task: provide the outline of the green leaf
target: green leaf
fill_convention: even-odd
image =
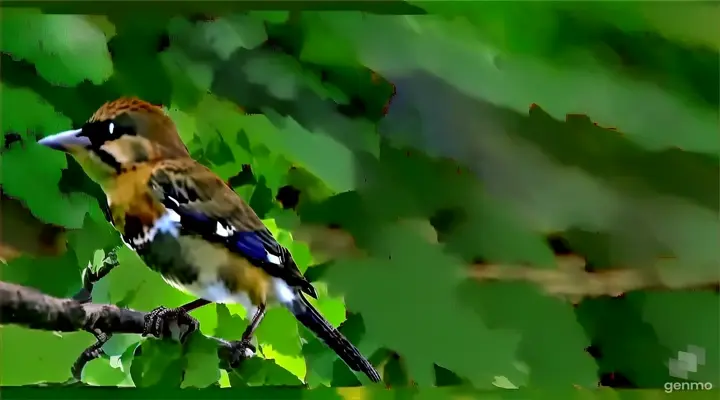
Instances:
[[[44,99],[32,91],[24,88],[16,88],[0,82],[0,97],[2,100],[1,108],[3,117],[0,123],[3,133],[15,131],[22,134],[28,131],[39,131],[47,134],[51,134],[72,128],[70,119],[59,113]],[[52,158],[65,158],[57,156]],[[34,138],[27,138],[31,140]]]
[[[262,323],[257,329],[256,334],[258,342],[261,346],[265,358],[274,360],[281,367],[288,370],[301,379],[305,376],[306,370],[305,362],[302,356],[300,338],[298,334],[298,326],[296,320],[287,310],[280,308],[272,308],[267,311]]]
[[[291,163],[281,156],[270,154],[265,155],[260,151],[255,151],[252,163],[251,164],[253,171],[257,171],[257,174],[262,177],[264,185],[273,192],[277,192],[278,189],[286,184],[287,180],[288,171],[291,167]]]
[[[38,73],[51,83],[57,85],[75,86],[85,80],[98,84],[108,79],[113,72],[112,60],[107,47],[106,38],[102,30],[83,16],[75,15],[43,14],[35,10],[12,9],[2,14],[2,51],[9,54],[16,59],[23,59],[35,64]]]
[[[204,34],[210,48],[216,52],[221,59],[227,60],[233,52],[239,48],[253,49],[265,42],[267,40],[267,36],[263,22],[250,16],[238,14],[222,18],[209,23],[204,24],[203,28]]]
[[[222,304],[218,304],[215,306],[217,314],[217,326],[213,335],[216,337],[228,340],[240,340],[244,331],[249,324],[249,318],[243,319],[238,315],[232,314],[226,305]],[[243,315],[246,315],[246,310],[242,310]],[[238,306],[230,306],[234,308],[242,308]]]
[[[232,387],[265,386],[300,386],[304,384],[293,374],[276,364],[274,360],[269,360],[255,357],[249,359],[244,362],[239,369],[234,370],[229,373],[229,379]]]
[[[398,357],[394,357],[387,361],[383,368],[383,382],[387,385],[394,387],[399,387],[408,386],[410,382],[407,375],[406,370],[403,365],[402,360]]]
[[[190,151],[192,152],[199,149],[191,147],[191,145],[196,134],[196,119],[194,115],[185,111],[180,107],[173,103],[168,107],[167,112],[170,117],[176,125],[179,134],[181,138]]]
[[[62,168],[66,167],[65,155],[40,146],[35,144],[30,144],[23,148],[19,146],[12,146],[9,151],[4,152],[1,160],[3,172],[0,179],[0,184],[8,195],[21,199],[34,215],[46,222],[71,228],[79,228],[82,224],[89,207],[90,197],[81,193],[64,194],[57,189],[62,173]],[[33,183],[27,180],[27,176],[34,176]]]
[[[181,352],[181,345],[174,341],[149,339],[142,342],[139,348],[140,355],[137,355],[137,350],[130,369],[132,379],[136,387],[162,387],[179,388],[183,380],[183,371],[186,364]]]
[[[349,309],[362,312],[367,332],[367,337],[381,345],[394,349],[407,360],[409,373],[420,386],[434,385],[433,364],[437,363],[471,378],[476,385],[489,387],[494,376],[503,374],[511,369],[518,343],[518,335],[509,331],[491,330],[475,315],[458,303],[455,292],[461,276],[461,263],[453,257],[442,253],[441,248],[429,246],[406,226],[377,226],[372,244],[373,258],[363,261],[343,261],[332,267],[326,276],[331,289],[343,292]],[[440,338],[453,346],[453,351],[446,351],[440,346],[431,345]],[[483,364],[477,365],[476,359],[483,359]],[[406,310],[422,310],[417,313]],[[407,282],[412,276],[412,285]]]
[[[288,55],[276,53],[264,53],[251,58],[245,65],[244,70],[250,82],[266,86],[268,91],[273,97],[284,100],[294,100],[300,95],[300,91],[305,88],[309,89],[324,99],[329,99],[339,104],[344,104],[348,102],[347,95],[334,86],[322,81],[319,76],[312,72],[304,70],[302,65],[296,60]]]
[[[321,18],[317,18],[318,13],[304,13],[302,20],[306,29],[300,59],[305,62],[321,64],[331,66],[353,66],[357,65],[358,61],[356,53],[358,48],[351,42],[341,35],[336,35],[330,27],[324,24]]]
[[[321,133],[310,132],[293,119],[288,117],[283,118],[276,114],[271,114],[271,119],[275,124],[277,130],[267,132],[264,138],[268,147],[274,151],[284,155],[294,164],[307,170],[319,178],[325,181],[327,185],[337,193],[348,191],[353,189],[355,185],[355,158],[351,150],[328,135]]]
[[[243,116],[240,112],[239,107],[235,104],[227,101],[221,100],[212,95],[207,95],[202,98],[195,111],[197,128],[200,133],[199,138],[202,143],[206,145],[212,140],[214,140],[217,134],[230,136],[235,135],[240,131],[243,126]]]
[[[126,373],[118,366],[113,367],[109,358],[103,357],[90,361],[83,370],[83,374],[82,379],[85,383],[96,386],[117,386],[123,384],[127,378]]]
[[[212,68],[208,65],[194,61],[179,49],[172,48],[160,54],[160,60],[165,67],[176,86],[173,94],[181,100],[187,101],[188,91],[192,92],[203,93],[208,91],[212,82],[213,76]]]
[[[529,386],[534,387],[566,387],[574,384],[584,387],[592,387],[597,382],[597,364],[585,350],[591,344],[582,326],[578,322],[572,305],[563,299],[548,296],[530,284],[500,282],[480,285],[472,282],[466,282],[460,289],[460,295],[466,304],[474,308],[487,324],[495,328],[520,333],[522,337],[517,355],[518,361],[527,366],[530,371]],[[525,385],[528,378],[521,368],[517,368],[520,363],[515,363],[516,368],[498,375],[503,377],[517,387]],[[441,365],[459,372],[448,365]]]
[[[182,383],[182,388],[191,387],[204,388],[214,384],[220,379],[219,360],[217,350],[217,342],[198,333],[192,335],[187,344],[187,348],[185,356],[187,361],[187,366]]]
[[[2,266],[2,281],[32,287],[46,294],[61,298],[72,296],[82,287],[81,271],[87,264],[87,259],[83,265],[78,265],[77,258],[73,251],[69,250],[59,257],[32,257],[24,255],[9,262]]]
[[[489,262],[497,262],[521,264],[528,264],[540,268],[556,268],[555,256],[544,236],[529,229],[525,222],[515,215],[509,213],[505,206],[485,196],[474,199],[473,207],[465,213],[464,220],[450,233],[446,239],[449,250],[465,255],[468,260],[481,255],[483,259]]]
[[[311,266],[313,262],[313,258],[310,249],[307,244],[297,241],[293,241],[287,248],[289,249],[293,257],[293,259],[296,263],[301,272],[305,272],[307,268]]]
[[[104,344],[102,348],[106,355],[111,356],[121,356],[126,353],[129,349],[133,348],[134,349],[139,342],[143,340],[140,335],[132,334],[113,334],[113,335],[108,342]]]
[[[0,368],[0,381],[3,386],[29,385],[41,382],[63,382],[71,378],[70,368],[82,351],[96,341],[91,335],[85,332],[69,333],[60,333],[28,329],[12,325],[0,326],[0,341],[4,344],[3,349],[0,353],[0,365],[7,366],[12,366],[12,368]]]
[[[332,296],[327,293],[327,288],[325,284],[321,282],[315,282],[313,285],[318,293],[318,299],[308,299],[321,313],[332,326],[337,327],[341,325],[346,319],[346,309],[342,298]]]
[[[39,132],[53,133],[70,128],[71,123],[69,119],[57,113],[46,101],[29,90],[13,88],[3,84],[0,88],[2,95],[2,127],[3,133],[15,132],[21,134],[22,142],[12,144],[9,149],[3,151],[0,161],[0,184],[7,195],[21,199],[34,215],[46,222],[70,228],[77,228],[81,227],[89,206],[90,197],[81,193],[66,194],[59,191],[58,187],[62,174],[62,170],[67,167],[66,154],[43,147],[34,143],[36,139],[30,132]],[[32,182],[28,181],[28,176],[32,176]]]

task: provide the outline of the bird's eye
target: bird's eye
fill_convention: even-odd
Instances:
[[[110,122],[108,126],[108,131],[110,135],[114,135],[113,134],[115,128],[115,124],[112,122]]]

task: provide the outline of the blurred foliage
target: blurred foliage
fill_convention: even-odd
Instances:
[[[173,14],[153,3],[47,2],[31,10],[7,1],[0,17],[2,138],[0,183],[4,197],[18,201],[40,221],[68,230],[68,251],[59,256],[26,254],[2,266],[2,280],[32,286],[61,297],[79,290],[81,269],[97,263],[120,240],[103,218],[104,196],[70,157],[36,146],[35,139],[83,123],[102,102],[131,94],[167,108],[194,157],[213,169],[253,206],[316,282],[319,309],[377,364],[389,386],[557,387],[618,385],[607,376],[623,376],[630,387],[661,388],[668,381],[667,360],[689,345],[704,347],[708,356],[691,380],[720,384],[719,306],[717,293],[700,291],[634,292],[618,298],[587,299],[576,305],[544,295],[538,287],[524,283],[470,281],[462,276],[470,261],[525,264],[547,269],[557,268],[546,235],[559,236],[596,268],[648,267],[663,257],[680,276],[716,274],[720,260],[718,137],[718,58],[720,6],[703,2],[396,2],[294,3],[200,2],[178,2]],[[217,369],[217,358],[200,336],[187,347],[118,334],[105,346],[106,356],[91,363],[84,372],[84,383],[109,386],[236,387],[273,385],[354,386],[361,382],[283,309],[271,309],[258,332],[261,356],[228,373]],[[15,386],[66,380],[73,360],[93,339],[86,333],[61,334],[1,326],[0,383]],[[94,300],[142,310],[179,305],[192,299],[168,286],[128,250],[120,251],[120,265],[95,287]],[[369,256],[363,260],[332,262],[322,270],[304,242],[294,242],[291,231],[301,223],[335,224],[350,232]],[[247,323],[243,307],[216,305],[194,311],[205,334],[237,340]],[[407,219],[431,222],[441,244],[428,244]],[[2,236],[19,237],[23,228],[5,212]],[[286,195],[293,192],[298,204],[288,207]]]

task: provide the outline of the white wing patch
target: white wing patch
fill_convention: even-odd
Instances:
[[[134,238],[131,241],[133,246],[140,246],[146,243],[153,241],[158,232],[169,234],[175,237],[178,237],[180,232],[179,225],[181,218],[179,214],[173,210],[167,209],[165,214],[158,219],[154,225],[150,229],[145,228],[142,236]]]
[[[219,236],[224,237],[228,237],[235,233],[236,231],[234,227],[227,225],[227,226],[222,224],[221,222],[217,222],[216,230],[216,234]]]
[[[282,263],[280,257],[277,256],[269,253],[267,253],[267,260],[272,263],[278,265],[282,265]]]

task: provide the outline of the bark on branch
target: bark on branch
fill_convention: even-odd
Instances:
[[[46,295],[30,288],[0,281],[0,324],[18,324],[34,329],[68,332],[84,330],[92,333],[98,329],[105,332],[120,333],[142,333],[145,313],[128,309],[122,309],[114,305],[104,304],[81,303],[71,299],[61,299]]]
[[[15,324],[34,329],[64,332],[85,331],[95,335],[99,342],[85,350],[73,366],[73,375],[77,380],[85,364],[100,355],[100,348],[108,336],[116,333],[143,334],[146,313],[129,309],[125,309],[109,304],[82,303],[72,299],[62,299],[46,295],[34,289],[0,281],[0,324]],[[232,342],[212,337],[218,344],[218,354],[222,362],[227,365],[235,364],[239,357],[246,358],[247,354],[237,354]],[[167,324],[162,338],[178,338],[188,330],[189,326]]]

